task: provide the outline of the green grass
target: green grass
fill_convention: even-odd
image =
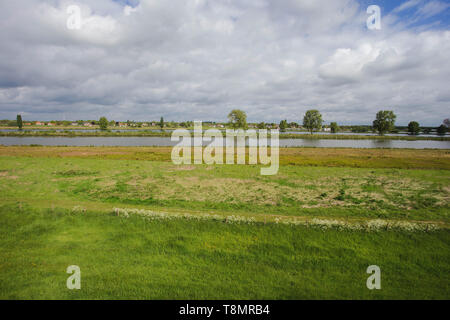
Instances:
[[[228,214],[234,213],[257,216],[264,215],[337,217],[430,220],[448,223],[449,217],[449,170],[419,170],[282,166],[276,176],[263,176],[259,174],[259,166],[240,165],[198,166],[177,166],[168,162],[150,161],[14,157],[0,157],[0,180],[2,184],[2,203],[24,202],[45,207],[58,206],[69,209],[76,205],[97,210],[110,210],[114,207],[130,207],[209,212]]]
[[[449,281],[450,241],[448,230],[409,233],[397,231],[376,232],[324,230],[304,227],[269,224],[229,224],[211,221],[161,220],[148,221],[138,217],[125,218],[92,212],[77,214],[62,209],[40,210],[24,207],[2,206],[0,210],[0,299],[310,299],[448,299],[450,295]],[[67,290],[65,269],[70,265],[78,265],[81,269],[81,290]],[[382,290],[371,290],[366,289],[367,267],[373,264],[380,266]]]
[[[166,159],[169,148],[0,147],[0,289],[0,299],[337,299],[450,299],[449,151],[317,149],[300,148],[282,149],[280,170],[276,176],[260,176],[258,166],[243,165],[193,166],[176,166]],[[390,222],[433,223],[441,228],[436,231],[406,231],[402,229],[355,230],[276,223],[296,219],[308,222],[315,218],[334,220],[348,224],[380,218]],[[114,208],[135,208],[165,212],[170,217],[180,213],[195,215],[214,214],[224,217],[236,215],[257,220],[252,224],[231,223],[227,220],[190,220],[185,218],[148,220],[134,215],[127,218],[113,214]],[[70,265],[80,265],[82,276],[82,290],[74,291],[66,289],[66,268]],[[370,291],[366,288],[367,266],[380,265],[382,273],[382,289]]]

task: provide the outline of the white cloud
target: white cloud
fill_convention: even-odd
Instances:
[[[391,108],[396,111],[400,123],[416,120],[423,124],[436,125],[447,117],[449,100],[447,84],[450,67],[446,54],[450,48],[450,32],[441,30],[409,31],[386,17],[381,31],[370,31],[365,28],[366,12],[353,0],[290,0],[280,1],[258,0],[245,1],[223,0],[176,0],[168,1],[146,0],[134,8],[109,0],[75,1],[82,8],[83,28],[78,31],[66,29],[66,7],[74,2],[53,0],[26,0],[27,7],[22,2],[4,1],[0,4],[0,118],[13,118],[20,111],[29,118],[42,119],[63,118],[97,118],[102,115],[116,120],[165,118],[174,120],[193,119],[225,120],[227,112],[233,108],[241,108],[248,112],[250,121],[300,121],[305,110],[312,107],[322,110],[325,120],[349,123],[370,123],[378,109]],[[423,15],[438,11],[436,6],[423,9]],[[406,5],[424,8],[410,0],[398,12],[406,9]]]

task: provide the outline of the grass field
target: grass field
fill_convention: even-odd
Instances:
[[[279,173],[274,176],[259,176],[259,166],[240,165],[196,166],[176,166],[169,161],[171,148],[25,147],[0,147],[0,298],[50,299],[120,298],[175,299],[280,299],[323,298],[366,299],[407,298],[446,299],[450,298],[450,231],[449,227],[450,181],[450,150],[375,150],[299,148],[281,149]],[[73,263],[82,269],[82,290],[67,290],[65,268]],[[382,269],[382,290],[366,289],[366,268],[374,263]],[[127,218],[117,214],[114,208],[142,209],[159,214],[157,219],[132,214]],[[376,229],[350,227],[381,222],[383,227]],[[395,224],[427,226],[419,229],[386,227]],[[214,220],[188,218],[205,216],[220,217]]]

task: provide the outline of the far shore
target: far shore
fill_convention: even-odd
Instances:
[[[131,128],[113,127],[107,130],[102,131],[97,127],[27,127],[22,130],[8,131],[0,131],[0,136],[7,137],[97,137],[170,137],[173,130],[178,128],[166,128],[163,130],[151,127],[147,128]],[[303,133],[291,133],[289,131],[280,133],[279,139],[325,139],[348,140],[422,140],[445,141],[450,141],[450,136],[438,136],[402,135],[368,135],[363,133],[359,134],[348,134],[347,132],[333,133],[311,134],[307,132]],[[0,129],[8,129],[13,130],[16,128],[8,127],[0,127]],[[79,131],[69,131],[74,129]],[[40,131],[34,131],[38,129]],[[224,129],[219,130],[224,131]]]

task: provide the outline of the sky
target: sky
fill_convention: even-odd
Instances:
[[[450,116],[450,0],[245,0],[24,0],[0,2],[0,119],[14,119],[19,112],[25,120],[58,120],[97,119],[102,116],[118,121],[132,120],[145,121],[157,120],[162,116],[168,121],[198,120],[209,121],[226,121],[227,114],[233,109],[242,109],[247,113],[249,122],[278,122],[283,119],[300,123],[307,109],[319,109],[325,122],[335,121],[339,124],[371,124],[378,110],[392,110],[397,114],[397,125],[405,125],[414,120],[425,126],[437,126]],[[381,30],[370,30],[365,23],[370,15],[366,11],[371,4],[381,7]],[[74,30],[67,28],[67,8],[72,5],[81,7],[81,29]]]

